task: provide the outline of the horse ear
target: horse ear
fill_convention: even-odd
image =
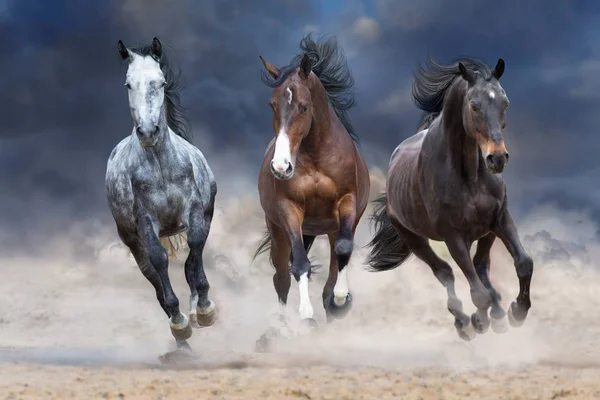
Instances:
[[[503,59],[501,58],[499,58],[497,64],[492,72],[492,76],[498,80],[500,79],[504,72],[505,68],[505,63]]]
[[[301,61],[300,66],[300,76],[305,79],[309,76],[311,72],[311,68],[312,68],[309,56],[305,53]]]
[[[265,60],[264,60],[262,56],[259,56],[265,68],[271,77],[273,77],[273,79],[277,79],[279,75],[279,71],[278,68],[273,65]]]
[[[162,53],[162,45],[158,38],[154,37],[152,42],[152,46],[151,51],[152,51],[152,55],[157,61],[161,59]]]
[[[476,80],[476,78],[473,73],[473,72],[468,70],[461,61],[460,63],[459,61],[458,65],[461,75],[469,84],[470,85],[474,84]]]
[[[129,51],[120,39],[118,42],[118,49],[120,56],[123,61],[129,61],[131,60],[131,56]]]

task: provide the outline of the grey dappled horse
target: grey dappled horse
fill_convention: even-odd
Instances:
[[[142,273],[154,286],[159,303],[169,318],[171,331],[179,348],[191,350],[186,340],[192,336],[192,327],[213,325],[216,315],[216,305],[208,298],[209,284],[205,274],[202,258],[212,219],[217,188],[213,174],[200,150],[190,143],[188,124],[183,115],[179,99],[180,81],[163,53],[160,41],[155,37],[150,45],[134,49],[125,47],[122,41],[118,42],[119,55],[128,65],[125,84],[134,125],[132,132],[115,147],[109,157],[106,174],[107,198],[120,238],[132,253]],[[179,301],[172,288],[168,274],[168,253],[161,243],[161,238],[178,235],[186,233],[189,252],[185,265],[185,275],[191,291],[189,318],[179,310]]]

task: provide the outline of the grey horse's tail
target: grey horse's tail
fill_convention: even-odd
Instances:
[[[411,254],[411,251],[391,222],[387,212],[387,195],[384,193],[374,200],[375,205],[373,214],[371,219],[375,226],[376,234],[368,245],[372,248],[367,259],[368,268],[374,272],[385,271],[395,269],[407,260]]]
[[[162,237],[159,239],[162,246],[166,249],[169,259],[173,260],[177,258],[181,251],[187,244],[187,236],[185,232],[183,232],[172,236]]]

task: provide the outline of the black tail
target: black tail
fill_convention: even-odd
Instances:
[[[387,195],[384,193],[374,201],[375,205],[373,214],[371,219],[375,226],[376,233],[372,240],[368,245],[372,249],[367,259],[367,263],[371,271],[376,272],[391,270],[399,266],[409,258],[411,251],[392,224],[387,214]]]
[[[271,238],[270,234],[267,229],[253,257],[253,260],[257,258],[261,254],[270,251],[271,245]],[[308,254],[313,244],[316,237],[314,236],[303,235],[304,248],[307,254]],[[313,264],[311,259],[311,274],[315,272],[320,266]],[[290,256],[290,263],[294,260],[290,254]],[[272,265],[272,260],[270,256],[269,258]]]

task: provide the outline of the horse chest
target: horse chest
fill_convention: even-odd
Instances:
[[[487,191],[477,191],[476,193],[467,195],[463,198],[464,204],[462,215],[458,214],[458,218],[454,221],[465,233],[469,237],[473,240],[475,240],[488,233],[491,229],[496,219],[501,208],[501,204],[497,197],[494,196]]]
[[[336,186],[332,179],[320,173],[315,173],[305,177],[299,182],[297,195],[302,198],[305,206],[305,213],[309,215],[329,217],[336,201],[337,193]]]

